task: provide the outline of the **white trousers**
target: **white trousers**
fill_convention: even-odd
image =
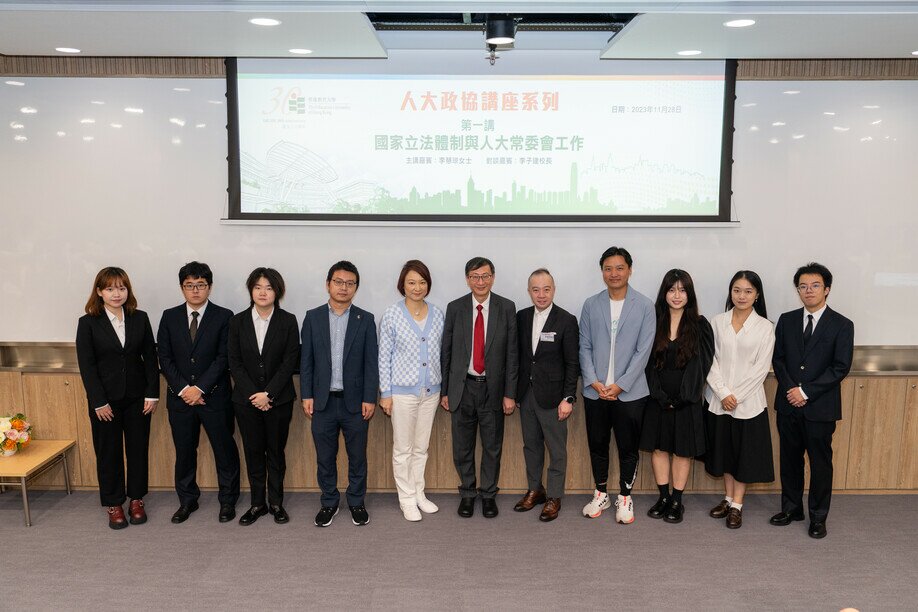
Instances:
[[[393,450],[392,457],[394,477],[400,504],[414,504],[416,496],[423,494],[425,486],[425,472],[432,426],[440,398],[438,393],[424,397],[409,395],[393,395],[391,419],[393,431]]]

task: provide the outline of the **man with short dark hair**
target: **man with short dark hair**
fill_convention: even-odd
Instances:
[[[459,489],[461,499],[457,514],[465,518],[473,516],[475,498],[480,494],[482,498],[482,515],[492,519],[499,513],[496,502],[504,429],[504,417],[514,411],[518,370],[518,356],[516,312],[513,302],[491,292],[495,276],[494,264],[485,257],[473,257],[465,266],[466,281],[471,292],[451,302],[447,308],[441,349],[442,389],[441,407],[451,412],[452,437],[454,462],[461,481]],[[482,450],[479,486],[476,486],[475,458],[476,433],[480,433]]]
[[[229,323],[234,313],[209,301],[213,276],[208,264],[193,261],[181,267],[178,278],[186,303],[164,311],[157,334],[157,347],[160,366],[168,384],[167,401],[169,420],[176,451],[175,466],[175,487],[181,505],[172,517],[172,523],[183,523],[199,506],[200,490],[196,482],[197,452],[201,424],[203,425],[214,453],[219,487],[219,522],[227,522],[235,518],[235,507],[240,491],[240,467],[238,450],[233,435],[234,426],[227,352]]]
[[[311,428],[317,454],[317,479],[322,492],[320,509],[313,523],[321,528],[329,526],[338,511],[340,494],[337,488],[337,459],[339,435],[343,432],[348,461],[348,484],[346,495],[353,523],[359,526],[366,525],[370,520],[366,507],[368,422],[375,410],[378,387],[378,345],[375,322],[372,314],[352,304],[360,282],[358,269],[350,261],[339,261],[329,268],[326,281],[329,302],[307,312],[302,323],[301,342],[300,390],[304,412],[312,421]]]
[[[824,265],[813,262],[799,268],[794,276],[794,284],[804,307],[781,315],[776,326],[776,338],[772,364],[778,383],[775,400],[780,449],[781,511],[770,519],[771,525],[784,526],[803,519],[804,453],[808,457],[810,465],[810,479],[808,503],[810,522],[808,536],[818,539],[827,536],[826,521],[831,499],[833,472],[831,444],[837,421],[842,419],[840,386],[850,369],[853,357],[854,323],[828,307],[826,301],[832,287],[832,274]]]

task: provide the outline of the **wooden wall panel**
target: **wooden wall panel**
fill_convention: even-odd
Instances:
[[[76,391],[81,391],[83,387],[78,387],[75,375],[53,374],[30,374],[22,375],[22,387],[27,416],[32,426],[32,433],[36,439],[64,439],[77,440],[79,434],[75,412],[73,408]],[[82,485],[80,459],[80,451],[76,446],[67,451],[68,466],[71,484],[77,486]],[[33,482],[38,487],[45,486],[64,487],[63,465],[59,464]]]
[[[897,488],[914,489],[918,488],[918,378],[910,378],[907,382],[906,404],[900,444],[900,458]]]
[[[742,60],[737,63],[737,80],[885,80],[918,79],[918,62],[908,59],[795,59],[793,60]]]
[[[846,483],[847,489],[893,489],[897,482],[902,426],[904,420],[907,379],[901,378],[878,377],[856,379],[856,388],[854,392],[854,413],[851,425],[849,455]]]
[[[22,389],[21,372],[0,372],[0,414],[6,416],[15,414],[21,412],[29,416],[28,410],[25,409]]]
[[[0,74],[10,76],[101,77],[145,77],[223,78],[225,74],[224,58],[139,57],[71,57],[49,56],[8,56],[0,55]]]

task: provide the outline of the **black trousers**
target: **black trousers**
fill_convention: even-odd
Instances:
[[[101,421],[90,408],[90,416],[101,502],[101,506],[118,506],[123,504],[129,496],[131,500],[144,498],[148,491],[148,455],[151,415],[143,415],[143,397],[109,402],[114,416],[112,421]],[[127,465],[125,486],[125,461]]]
[[[542,489],[542,480],[546,447],[550,458],[547,483],[547,496],[553,498],[563,498],[567,463],[567,420],[559,421],[557,407],[545,408],[539,405],[531,389],[525,393],[520,404],[520,414],[524,456],[529,491]]]
[[[349,506],[359,506],[364,504],[367,486],[367,459],[366,454],[369,422],[364,420],[361,412],[352,413],[346,410],[343,398],[330,396],[324,410],[313,412],[311,429],[317,456],[317,480],[322,492],[321,505],[325,507],[337,507],[340,502],[340,494],[337,488],[337,458],[339,439],[339,433],[343,433],[348,460],[348,486],[346,492],[346,498]]]
[[[610,455],[609,450],[612,434],[614,433],[618,454],[620,473],[619,483],[621,495],[629,495],[636,477],[639,458],[639,445],[644,411],[648,397],[630,401],[617,400],[613,401],[584,398],[587,436],[594,479],[597,485],[608,482]]]
[[[457,408],[451,412],[451,428],[454,464],[460,479],[459,493],[462,498],[475,497],[480,494],[484,498],[493,498],[497,495],[504,431],[505,415],[500,407],[496,410],[488,404],[487,384],[466,379],[462,398]],[[481,447],[480,486],[476,487],[475,447],[477,434],[481,439]]]
[[[810,461],[810,478],[808,502],[809,515],[811,522],[824,522],[828,514],[831,500],[833,473],[832,452],[831,442],[837,423],[833,421],[823,422],[809,421],[804,418],[802,409],[789,414],[777,413],[777,427],[779,435],[780,459],[780,474],[782,486],[782,511],[793,514],[803,514],[804,462],[804,452]]]
[[[169,421],[176,453],[175,468],[175,487],[181,505],[187,505],[197,501],[201,493],[196,481],[197,463],[197,453],[202,424],[213,449],[219,488],[218,499],[221,504],[235,505],[240,495],[240,466],[238,449],[233,436],[234,423],[232,405],[228,399],[223,402],[212,401],[203,406],[185,406],[169,409]]]
[[[248,476],[250,484],[252,506],[261,506],[265,504],[266,484],[268,502],[272,505],[283,505],[283,485],[286,468],[285,451],[292,414],[292,402],[287,402],[273,407],[267,411],[262,411],[249,404],[241,404],[233,402],[234,408],[243,444]]]

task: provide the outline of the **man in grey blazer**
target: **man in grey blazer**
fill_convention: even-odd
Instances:
[[[454,462],[461,481],[459,489],[461,499],[457,514],[466,518],[473,516],[475,496],[482,495],[482,514],[489,519],[499,514],[495,498],[497,493],[504,428],[504,416],[512,413],[515,407],[518,367],[516,312],[514,302],[491,292],[495,271],[493,263],[485,257],[473,257],[465,266],[466,279],[471,292],[451,302],[447,307],[441,352],[442,382],[443,395],[440,406],[450,411]],[[475,447],[476,433],[480,433],[482,445],[480,486],[476,487]]]
[[[580,344],[579,353],[585,408],[585,417],[592,469],[596,485],[593,498],[583,509],[583,515],[596,519],[612,505],[607,490],[610,439],[614,432],[619,457],[620,489],[616,502],[616,522],[629,525],[634,519],[631,491],[637,472],[640,436],[644,409],[649,393],[645,372],[655,334],[656,321],[653,302],[628,285],[632,272],[632,257],[625,248],[611,247],[602,254],[599,261],[606,290],[585,300],[580,320]]]

